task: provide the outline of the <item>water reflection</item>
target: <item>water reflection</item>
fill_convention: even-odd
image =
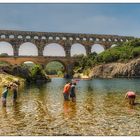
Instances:
[[[106,135],[140,135],[140,104],[140,100],[139,96],[140,92],[137,92],[138,95],[135,106],[130,106],[126,100],[124,100],[124,95],[128,88],[135,91],[140,91],[140,85],[139,87],[140,80],[136,79],[129,80],[127,79],[96,79],[88,81],[80,80],[76,86],[76,95],[77,99],[76,103],[69,101],[63,101],[63,95],[62,93],[64,84],[66,83],[66,79],[52,79],[52,82],[42,85],[28,85],[21,91],[18,97],[18,103],[14,105],[11,104],[11,96],[10,94],[7,100],[7,108],[1,108],[0,113],[1,122],[0,120],[0,135],[99,135],[103,136]]]
[[[63,106],[64,114],[64,118],[68,118],[71,119],[75,117],[76,113],[76,102],[64,101]]]
[[[3,118],[7,118],[7,108],[6,107],[2,107],[1,111],[3,112],[1,113],[3,117]]]

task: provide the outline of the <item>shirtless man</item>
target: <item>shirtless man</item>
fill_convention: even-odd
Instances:
[[[72,83],[69,82],[68,81],[64,87],[63,92],[64,100],[67,101],[69,100],[69,94]]]
[[[136,104],[135,103],[136,93],[132,91],[128,91],[125,95],[125,100],[127,98],[129,100],[129,104],[132,105]]]

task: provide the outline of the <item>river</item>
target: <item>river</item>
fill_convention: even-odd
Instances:
[[[77,102],[75,103],[68,101],[64,102],[62,94],[63,87],[66,81],[65,79],[61,78],[53,78],[51,83],[43,84],[37,86],[33,85],[28,85],[23,89],[19,93],[18,99],[18,103],[13,107],[10,93],[7,100],[7,108],[2,108],[0,103],[0,136],[7,135],[30,136],[30,135],[34,136],[39,135],[46,136],[71,135],[86,136],[84,135],[93,136],[133,136],[140,135],[140,79],[102,79],[84,80],[80,80],[77,84],[76,88],[77,96]],[[125,99],[124,101],[124,96],[127,90],[132,90],[137,92],[136,105],[131,107]]]

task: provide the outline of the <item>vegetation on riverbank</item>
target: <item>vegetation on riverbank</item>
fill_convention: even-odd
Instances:
[[[37,65],[36,65],[30,69],[30,78],[31,78],[30,82],[49,82],[50,80],[50,79],[47,75],[45,71],[42,67],[43,66]]]
[[[43,68],[39,65],[29,66],[22,64],[24,65],[14,65],[16,66],[6,65],[4,67],[4,65],[0,67],[0,72],[5,75],[9,75],[10,74],[11,76],[18,77],[25,79],[26,82],[33,83],[39,82],[43,83],[51,81],[50,80],[50,79],[46,74]]]
[[[81,55],[76,57],[79,58],[75,65],[74,72],[79,74],[82,73],[86,75],[91,75],[92,68],[98,65],[106,64],[108,63],[117,62],[126,63],[135,58],[136,58],[140,57],[140,39],[134,39],[127,42],[118,44],[118,45],[103,52],[99,54],[98,54],[94,52],[86,56]]]
[[[3,87],[4,84],[8,84],[14,81],[19,81],[20,83],[20,87],[23,87],[25,83],[25,79],[15,76],[5,73],[0,73],[0,88]]]
[[[63,64],[59,63],[61,62],[54,61],[52,62],[51,62],[48,64],[47,65],[45,68],[45,70],[46,74],[50,76],[51,78],[51,76],[54,77],[52,76],[60,77],[64,77],[64,72],[65,70]]]

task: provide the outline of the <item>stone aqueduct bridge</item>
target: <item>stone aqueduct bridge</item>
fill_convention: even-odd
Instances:
[[[3,41],[7,42],[11,44],[13,48],[14,56],[2,57],[0,57],[0,61],[4,61],[14,65],[15,64],[20,64],[26,61],[31,61],[38,64],[46,64],[52,61],[58,61],[62,63],[65,67],[68,74],[71,75],[73,65],[76,60],[75,58],[71,57],[70,53],[71,47],[73,44],[78,43],[84,46],[86,51],[86,55],[91,53],[91,49],[94,44],[99,44],[103,46],[105,50],[109,48],[114,44],[116,44],[119,42],[125,42],[129,40],[134,38],[135,37],[127,36],[109,35],[89,34],[69,33],[65,33],[45,32],[38,32],[24,31],[4,30],[0,30],[0,42]],[[64,57],[55,57],[43,56],[43,53],[44,47],[51,43],[56,43],[61,45],[64,49],[66,56]],[[35,44],[38,50],[38,56],[19,56],[19,48],[22,44],[28,42]]]

